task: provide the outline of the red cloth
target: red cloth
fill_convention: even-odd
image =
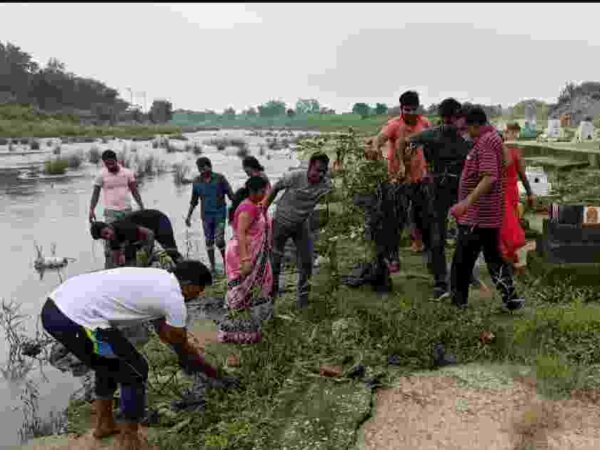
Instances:
[[[526,244],[524,229],[521,228],[518,216],[519,193],[518,192],[518,162],[521,157],[519,150],[509,147],[510,159],[510,163],[506,168],[504,206],[504,215],[500,235],[500,247],[501,253],[504,259],[514,263],[518,262],[518,258],[517,251]]]

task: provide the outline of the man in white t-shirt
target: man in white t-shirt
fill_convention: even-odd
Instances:
[[[99,199],[101,189],[102,195],[105,223],[110,223],[116,220],[124,218],[124,216],[132,211],[129,193],[133,196],[140,209],[144,208],[138,189],[134,173],[130,169],[123,167],[118,163],[116,153],[111,150],[107,150],[102,153],[102,159],[104,166],[98,176],[95,178],[89,214],[89,221],[96,221],[95,209]],[[105,255],[106,257],[105,268],[110,268],[115,267],[110,256],[110,248],[105,244]]]
[[[206,363],[187,338],[186,329],[187,312],[185,301],[198,297],[207,285],[212,284],[212,277],[208,268],[198,261],[180,261],[172,273],[156,268],[123,267],[83,274],[68,279],[49,294],[41,313],[42,324],[47,332],[60,342],[72,353],[95,372],[95,407],[97,414],[93,436],[99,439],[119,432],[112,411],[113,397],[119,383],[121,391],[121,409],[125,422],[121,430],[120,439],[127,449],[142,449],[138,431],[139,424],[145,413],[145,387],[148,374],[148,365],[145,359],[116,327],[135,325],[151,320],[162,341],[169,344],[178,355],[180,364],[187,373],[202,372],[211,378],[221,378],[216,369]]]

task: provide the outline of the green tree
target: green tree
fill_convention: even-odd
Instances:
[[[356,103],[353,105],[352,112],[355,114],[360,115],[363,119],[369,116],[370,114],[370,107],[368,104],[364,103]]]
[[[166,123],[172,119],[172,103],[166,100],[160,99],[155,99],[152,105],[149,113],[150,119],[153,123]]]
[[[319,102],[315,99],[299,99],[296,103],[296,108],[295,106],[296,113],[301,114],[319,114],[321,109]]]
[[[377,103],[375,107],[374,111],[376,115],[383,115],[387,114],[388,110],[388,106],[382,103]]]
[[[227,107],[223,112],[223,116],[230,118],[235,118],[236,114],[236,112],[234,108],[232,107]]]
[[[277,100],[270,100],[265,104],[258,106],[259,115],[262,117],[276,117],[285,116],[286,112],[286,105],[284,102]]]

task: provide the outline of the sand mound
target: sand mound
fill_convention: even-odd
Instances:
[[[571,399],[558,401],[540,400],[536,393],[535,382],[525,379],[515,380],[512,386],[498,389],[482,389],[461,387],[453,377],[414,376],[401,379],[398,387],[378,392],[376,400],[374,417],[364,428],[364,449],[391,450],[413,449],[427,450],[454,449],[459,450],[480,449],[524,450],[528,448],[555,450],[577,449],[600,449],[600,403],[594,396],[578,395]]]

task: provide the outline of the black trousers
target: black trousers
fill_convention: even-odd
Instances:
[[[296,247],[297,257],[298,278],[297,293],[297,303],[299,307],[307,306],[309,301],[310,287],[310,280],[312,275],[314,248],[313,237],[310,230],[310,220],[306,220],[300,224],[292,225],[285,224],[275,219],[273,222],[273,242],[272,259],[273,281],[273,296],[276,297],[279,293],[279,281],[286,244],[288,239],[292,239]]]
[[[471,226],[459,225],[457,242],[451,269],[451,290],[454,303],[458,305],[466,305],[468,301],[469,290],[474,264],[480,253],[483,249],[485,261],[492,279],[504,302],[517,298],[516,292],[513,283],[511,267],[502,260],[499,248],[499,228],[482,228]]]
[[[431,202],[433,189],[431,183],[423,182],[408,185],[408,192],[410,207],[410,221],[415,228],[421,235],[422,241],[426,249],[430,248],[430,233],[432,210],[432,206]]]
[[[429,203],[429,209],[427,213],[424,236],[428,236],[426,246],[429,252],[430,260],[430,269],[434,278],[435,287],[441,289],[446,290],[448,277],[446,255],[446,243],[448,232],[448,216],[450,208],[457,202],[458,196],[458,178],[443,177],[439,177],[434,179],[433,183],[429,186],[429,194],[426,199]]]
[[[41,318],[44,329],[64,346],[83,363],[95,372],[95,398],[100,399],[113,399],[118,384],[121,388],[121,410],[125,419],[129,421],[138,422],[145,416],[145,402],[146,382],[149,370],[147,361],[123,335],[116,329],[102,330],[102,340],[110,345],[117,358],[109,358],[98,355],[94,350],[94,344],[88,337],[83,327],[74,322],[61,312],[52,299],[47,299],[41,313]]]

